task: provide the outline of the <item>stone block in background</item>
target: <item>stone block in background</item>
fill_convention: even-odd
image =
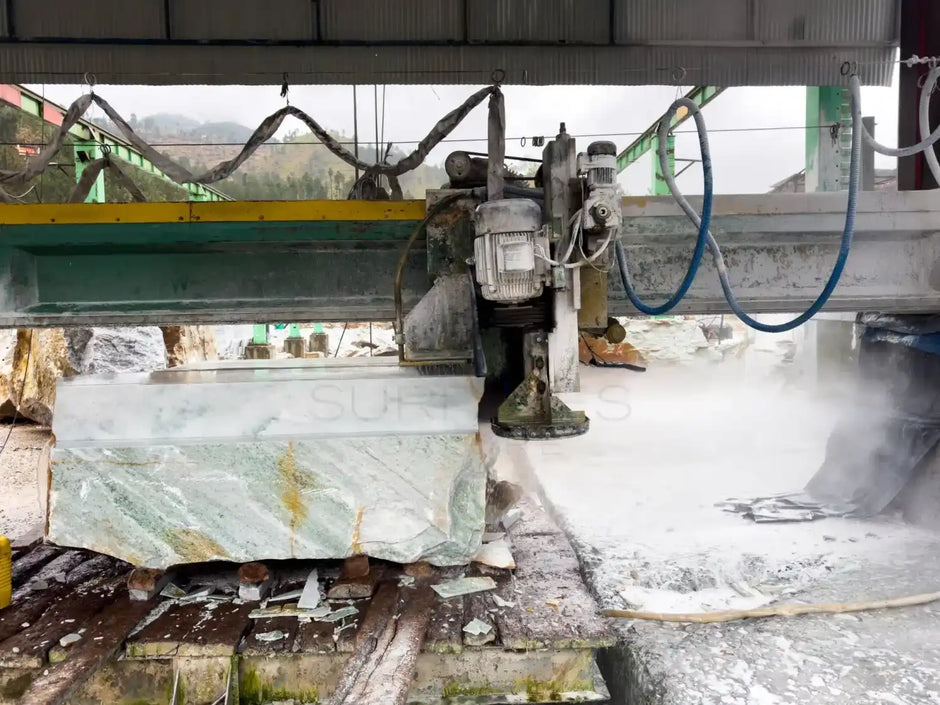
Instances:
[[[159,370],[167,368],[167,353],[161,328],[154,326],[142,327],[101,327],[65,329],[70,359],[80,374],[134,372]]]
[[[251,342],[253,335],[253,325],[215,325],[213,331],[218,359],[225,360],[238,360],[244,357],[245,347]]]
[[[85,328],[0,331],[0,418],[11,418],[16,414],[22,419],[45,425],[51,425],[55,404],[58,379],[75,375],[105,372],[128,372],[164,369],[167,365],[167,354],[160,329],[155,327],[133,328]]]
[[[12,330],[3,332],[3,336],[0,340],[0,417],[9,418],[14,417],[44,425],[51,424],[56,395],[56,383],[59,378],[71,376],[77,373],[69,354],[68,344],[61,329]]]
[[[0,418],[12,418],[16,409],[14,398],[14,356],[17,339],[17,331],[13,329],[0,329]]]
[[[468,564],[479,548],[484,527],[486,471],[478,430],[478,403],[482,385],[476,378],[426,376],[380,359],[216,362],[148,374],[78,377],[60,382],[51,478],[48,538],[55,543],[103,552],[142,566],[162,569],[172,564],[214,560],[251,561],[292,558],[323,559],[363,555],[403,563],[424,560],[437,565]]]
[[[167,356],[167,367],[175,367],[200,362],[218,360],[214,326],[165,326],[161,328]]]

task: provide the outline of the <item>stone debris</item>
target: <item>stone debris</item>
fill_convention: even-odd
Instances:
[[[492,626],[486,622],[475,617],[473,620],[463,627],[464,637],[465,644],[469,646],[482,646],[488,643],[495,641],[496,634]]]
[[[211,587],[204,587],[186,594],[178,600],[182,604],[187,604],[203,600],[209,597],[215,590]]]
[[[443,599],[450,599],[456,597],[495,589],[497,585],[493,579],[489,577],[467,577],[432,585],[432,589]]]
[[[495,541],[497,541],[506,537],[506,532],[502,531],[495,532],[484,532],[482,539],[482,543],[486,544]]]
[[[497,527],[502,519],[518,502],[524,493],[520,485],[506,481],[488,482],[486,501],[486,527]]]
[[[317,619],[330,614],[333,609],[327,605],[323,605],[311,610],[300,609],[294,604],[288,604],[286,605],[271,605],[253,610],[249,613],[249,619],[264,619],[276,617],[296,617],[300,619]]]
[[[406,576],[408,575],[399,577],[398,583],[399,587],[411,587],[415,585],[416,578],[412,576]]]
[[[309,574],[297,604],[298,608],[303,609],[313,609],[320,605],[321,595],[319,585],[319,577],[318,572],[315,568]]]
[[[518,508],[513,508],[504,514],[501,520],[501,524],[507,531],[511,529],[514,524],[522,518],[523,514],[522,510]]]
[[[274,631],[259,633],[254,635],[256,640],[264,642],[272,642],[284,639],[287,635],[281,630],[274,630]]]
[[[483,545],[473,559],[474,562],[499,569],[512,570],[517,568],[508,543],[505,539],[500,539]]]
[[[353,606],[347,606],[331,612],[321,617],[315,617],[316,621],[333,623],[358,614],[358,609]]]
[[[495,593],[492,597],[494,604],[499,608],[510,608],[515,606],[515,602],[507,601]]]
[[[173,574],[147,568],[138,567],[134,569],[128,577],[127,586],[130,599],[134,601],[145,601],[150,599],[158,593],[163,594],[163,591],[169,587]]]
[[[494,627],[484,621],[477,618],[475,618],[463,627],[463,632],[472,635],[482,635],[490,633]]]
[[[267,603],[286,602],[297,600],[301,597],[303,590],[301,589],[296,589],[267,598]]]
[[[73,632],[65,635],[59,639],[59,645],[64,648],[65,648],[82,640],[82,635],[78,633]]]
[[[187,593],[181,588],[170,581],[160,592],[161,596],[166,598],[177,599],[184,597]]]
[[[612,344],[604,338],[595,337],[587,334],[581,334],[579,342],[579,359],[582,364],[621,365],[629,365],[640,368],[645,367],[646,361],[641,352],[635,347],[629,343]]]

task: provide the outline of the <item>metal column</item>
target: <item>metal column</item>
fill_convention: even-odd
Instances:
[[[901,0],[900,53],[902,60],[916,54],[920,56],[940,56],[940,4],[934,0]],[[929,69],[925,64],[909,69],[903,66],[900,71],[898,118],[898,144],[909,145],[920,141],[918,126],[918,114],[920,86]],[[898,190],[934,189],[938,186],[928,168],[923,155],[898,160]],[[940,122],[940,102],[935,95],[930,108],[930,123],[933,128]]]
[[[806,157],[805,192],[838,191],[847,188],[851,145],[851,116],[847,89],[834,86],[807,87],[806,106],[806,123],[809,128],[806,133]],[[818,129],[811,128],[818,125]]]

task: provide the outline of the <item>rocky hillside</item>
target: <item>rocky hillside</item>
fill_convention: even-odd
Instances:
[[[307,130],[292,130],[281,140],[274,139],[259,148],[249,161],[232,177],[214,186],[235,198],[248,200],[277,199],[345,198],[354,180],[354,170],[332,154]],[[130,123],[139,134],[167,154],[192,170],[201,170],[236,156],[255,128],[232,122],[199,122],[185,116],[173,114],[159,114],[142,118],[132,116]],[[439,187],[448,180],[442,167],[424,164],[401,179],[406,198],[422,198],[426,189]],[[359,150],[360,158],[367,163],[375,161],[375,148],[362,145]],[[406,153],[393,145],[389,161],[395,161]],[[351,142],[351,137],[333,131],[333,136],[342,142]],[[102,123],[108,129],[115,129],[110,124]]]

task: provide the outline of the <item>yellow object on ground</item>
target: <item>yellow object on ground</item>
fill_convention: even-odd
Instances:
[[[5,537],[0,534],[0,609],[6,607],[10,604],[12,592],[12,555],[10,541]]]

